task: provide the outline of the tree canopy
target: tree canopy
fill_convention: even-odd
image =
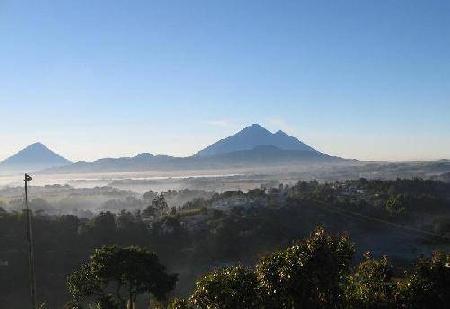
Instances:
[[[106,246],[95,250],[87,263],[83,264],[69,276],[67,281],[68,289],[73,299],[74,305],[81,305],[85,303],[94,303],[103,308],[107,304],[116,308],[125,308],[127,303],[132,304],[136,301],[136,297],[140,294],[147,293],[152,295],[158,300],[163,300],[166,296],[174,287],[177,280],[177,275],[168,274],[156,255],[144,249],[136,247],[130,247],[122,248],[115,246]]]

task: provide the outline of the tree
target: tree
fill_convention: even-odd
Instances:
[[[144,249],[134,247],[120,248],[116,246],[105,246],[99,249],[96,249],[89,259],[88,263],[82,265],[68,277],[67,285],[74,304],[79,305],[94,302],[99,308],[125,308],[128,301],[129,308],[132,308],[137,296],[144,293],[149,293],[159,300],[163,300],[168,292],[173,289],[177,280],[177,275],[167,274],[164,266],[160,264],[157,256]]]
[[[144,193],[143,195],[143,199],[148,201],[152,201],[155,197],[157,197],[158,194],[155,192],[150,190],[150,191]]]
[[[151,216],[155,216],[156,215],[161,216],[165,213],[168,212],[169,208],[167,203],[163,194],[158,194],[153,198],[151,206],[146,207],[143,211],[143,217],[147,218]]]
[[[8,214],[6,210],[3,207],[5,206],[4,202],[0,200],[0,217],[3,217],[7,215]]]
[[[345,290],[345,296],[348,307],[353,308],[380,308],[393,307],[396,289],[396,285],[392,280],[392,267],[386,256],[384,256],[378,260],[372,258],[368,251],[364,256],[364,260],[358,265],[353,273],[349,275]]]
[[[152,207],[158,211],[160,215],[161,215],[167,212],[169,208],[167,203],[163,194],[161,193],[154,198],[152,202]]]
[[[190,303],[189,300],[185,299],[175,298],[169,303],[168,308],[169,309],[193,309],[193,307]]]
[[[221,308],[225,309],[242,308],[261,308],[260,296],[258,286],[258,281],[256,275],[253,271],[242,266],[233,266],[219,269],[205,275],[197,281],[195,290],[189,300],[193,307],[198,308]],[[178,302],[178,308],[183,308],[184,303]]]
[[[340,301],[342,293],[341,287],[345,277],[349,271],[349,267],[354,251],[354,246],[346,235],[334,236],[327,233],[322,227],[318,227],[309,237],[288,248],[261,259],[255,268],[265,294],[266,304],[280,308],[331,307]]]
[[[386,209],[391,216],[396,216],[402,214],[407,211],[406,210],[406,204],[407,204],[405,196],[401,194],[393,196],[392,196],[386,201],[385,206]]]
[[[107,294],[102,288],[101,280],[98,278],[96,278],[92,272],[90,264],[82,264],[77,270],[73,272],[68,276],[67,283],[67,287],[69,292],[72,297],[71,304],[73,308],[78,308],[86,300],[91,298],[95,298],[98,304]]]
[[[207,208],[208,206],[208,201],[203,198],[195,198],[185,203],[182,207],[182,209],[200,209]]]
[[[117,230],[115,215],[108,211],[106,212],[102,212],[97,216],[91,220],[90,225],[90,234],[96,238],[101,244],[107,243],[112,243],[116,234]]]
[[[408,276],[405,281],[400,284],[399,297],[404,307],[409,308],[444,308],[450,304],[450,254],[446,254],[442,252],[434,252],[431,258],[422,258],[418,260],[413,270]]]
[[[156,211],[151,204],[150,206],[146,207],[142,212],[142,217],[144,218],[148,218],[152,217],[156,215]]]

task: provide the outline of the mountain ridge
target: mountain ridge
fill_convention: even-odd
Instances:
[[[48,169],[46,173],[53,173],[101,172],[166,170],[213,169],[240,168],[262,166],[271,166],[302,163],[319,162],[330,162],[345,161],[344,159],[324,154],[305,144],[295,137],[291,136],[280,130],[274,133],[257,124],[253,125],[244,128],[235,134],[222,139],[191,156],[185,157],[177,157],[165,155],[155,155],[148,153],[142,153],[132,157],[110,158],[104,158],[91,162],[80,161],[65,167]]]
[[[273,133],[258,124],[254,124],[244,128],[235,134],[222,139],[211,145],[197,152],[196,156],[208,156],[229,153],[244,150],[250,150],[257,146],[275,146],[283,150],[294,150],[309,151],[319,153],[318,151],[302,142],[295,137],[287,135],[284,131],[279,130],[275,133]]]
[[[145,157],[145,159],[137,159],[140,155],[131,157],[111,158],[104,158],[91,162],[79,161],[67,166],[48,169],[42,172],[47,173],[74,173],[97,172],[116,172],[157,171],[196,170],[239,168],[263,166],[271,166],[295,164],[300,163],[304,164],[309,163],[327,163],[344,162],[348,160],[319,153],[319,154],[308,151],[290,150],[283,150],[273,146],[258,146],[250,150],[244,150],[221,154],[203,157],[194,155],[187,157],[159,156],[154,155]]]
[[[231,167],[243,167],[270,166],[316,162],[328,162],[347,161],[344,159],[324,154],[305,144],[295,137],[291,136],[280,130],[274,133],[257,124],[253,124],[244,128],[235,134],[224,138],[210,145],[191,156],[185,157],[177,157],[166,155],[156,155],[149,153],[141,153],[131,157],[109,158],[102,158],[92,162],[80,161],[74,163],[55,153],[39,142],[28,146],[4,161],[0,163],[0,167],[15,165],[19,167],[21,171],[41,171],[45,173],[109,172],[124,171],[174,170],[203,169],[225,169]]]

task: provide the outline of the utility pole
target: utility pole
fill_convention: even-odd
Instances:
[[[28,184],[32,179],[31,175],[25,174],[24,180],[25,186],[25,195],[26,217],[26,229],[28,248],[28,257],[30,277],[30,285],[31,299],[32,309],[37,309],[36,285],[35,273],[34,262],[34,248],[32,234],[32,224],[31,220],[32,220],[31,210],[29,209],[28,196]]]

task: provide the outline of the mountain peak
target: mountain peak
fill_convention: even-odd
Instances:
[[[253,124],[250,126],[246,128],[258,129],[261,129],[266,130],[265,128],[258,124]]]
[[[233,136],[230,136],[219,141],[214,144],[207,147],[196,154],[199,156],[208,156],[252,149],[258,146],[274,146],[283,150],[293,150],[315,152],[319,153],[311,147],[303,143],[296,138],[288,135],[284,132],[280,130],[275,133],[271,133],[270,131],[258,124],[254,124],[244,128]]]
[[[37,150],[41,149],[44,150],[49,150],[47,146],[46,146],[40,142],[36,142],[34,143],[29,145],[24,148],[23,150]]]
[[[47,148],[44,144],[38,141],[39,142],[36,142],[28,146],[29,147],[35,146],[38,147],[43,147]]]
[[[250,126],[248,126],[244,128],[236,134],[255,134],[270,135],[272,134],[270,131],[258,124],[253,124]]]
[[[27,146],[14,155],[11,156],[0,163],[0,167],[5,170],[24,171],[35,171],[41,169],[58,166],[66,165],[71,163],[70,161],[59,155],[55,153],[46,146],[40,142],[37,142]]]
[[[278,130],[275,134],[275,135],[282,136],[288,136],[284,131],[280,130]]]

